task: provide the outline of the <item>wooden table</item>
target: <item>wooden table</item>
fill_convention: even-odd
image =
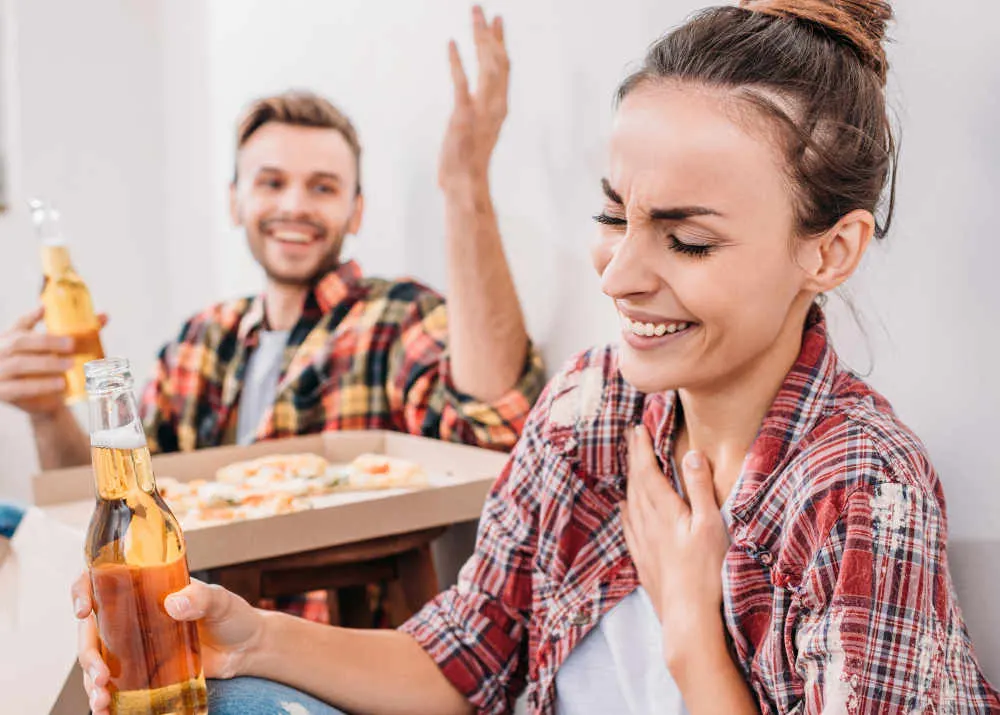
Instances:
[[[374,616],[367,595],[367,584],[388,582],[391,587],[387,602],[391,625],[398,625],[414,614],[438,593],[438,579],[429,544],[445,532],[444,526],[299,553],[211,569],[204,571],[206,579],[240,595],[255,607],[263,598],[275,598],[319,590],[327,591],[330,624],[354,627],[372,627]]]

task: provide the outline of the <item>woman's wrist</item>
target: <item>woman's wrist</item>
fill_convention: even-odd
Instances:
[[[688,613],[687,617],[664,618],[663,627],[664,656],[666,663],[674,678],[679,680],[678,674],[730,658],[725,635],[725,628],[720,612],[696,614]]]
[[[276,635],[280,630],[280,620],[284,614],[279,612],[260,609],[255,609],[258,622],[256,632],[241,649],[235,663],[235,676],[246,676],[267,677],[269,670],[267,663],[274,655],[278,645],[275,640]]]

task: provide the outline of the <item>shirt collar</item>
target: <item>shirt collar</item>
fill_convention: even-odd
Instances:
[[[783,382],[748,452],[741,475],[729,500],[731,515],[745,523],[793,449],[816,425],[833,390],[838,367],[837,358],[829,342],[824,314],[818,306],[814,306],[807,317],[799,356]],[[649,430],[662,466],[669,464],[677,429],[675,392],[648,395],[643,412],[643,422]]]
[[[326,314],[347,297],[359,284],[362,277],[361,269],[357,262],[352,260],[340,264],[337,268],[324,275],[315,283],[306,299],[304,315],[312,305],[318,310],[319,314]],[[260,294],[254,298],[239,324],[238,335],[240,341],[245,342],[263,325],[265,317],[264,295]]]

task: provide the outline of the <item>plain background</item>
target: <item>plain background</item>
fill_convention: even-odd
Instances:
[[[445,43],[457,37],[468,67],[474,65],[466,1],[278,0],[3,0],[0,18],[0,108],[5,196],[12,210],[0,216],[0,327],[33,306],[40,286],[37,254],[24,207],[28,196],[43,195],[62,207],[77,266],[92,287],[98,306],[112,315],[104,336],[108,353],[130,357],[139,376],[147,375],[156,351],[190,314],[217,300],[257,291],[261,282],[240,233],[229,228],[226,198],[235,117],[251,97],[292,87],[309,87],[340,103],[361,129],[368,210],[363,231],[347,248],[370,274],[415,276],[439,288],[444,284],[442,205],[435,183],[437,150],[451,103]],[[926,443],[946,485],[952,535],[959,541],[1000,540],[1000,451],[995,448],[1000,381],[997,367],[997,192],[1000,185],[1000,47],[995,34],[1000,6],[988,0],[897,1],[898,24],[892,29],[890,98],[903,129],[897,219],[888,241],[872,250],[851,289],[867,338],[835,298],[830,307],[840,354],[879,388]],[[493,166],[494,197],[529,326],[554,371],[572,352],[614,338],[617,324],[608,300],[601,295],[588,257],[614,89],[655,38],[701,5],[691,0],[502,0],[486,8],[504,14],[513,66],[510,113]],[[0,409],[0,497],[27,498],[35,462],[26,421],[13,410]],[[1000,636],[981,646],[984,658],[1000,667]],[[978,571],[995,572],[976,561],[959,580],[979,585]],[[976,618],[987,623],[988,599]]]

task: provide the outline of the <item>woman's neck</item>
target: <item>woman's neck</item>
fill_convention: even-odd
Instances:
[[[729,495],[739,476],[746,456],[770,407],[799,354],[805,316],[791,316],[771,347],[736,375],[728,377],[726,382],[698,389],[682,389],[678,391],[683,416],[674,449],[675,462],[679,465],[688,450],[698,450],[706,456],[713,471],[717,499],[720,506]]]

